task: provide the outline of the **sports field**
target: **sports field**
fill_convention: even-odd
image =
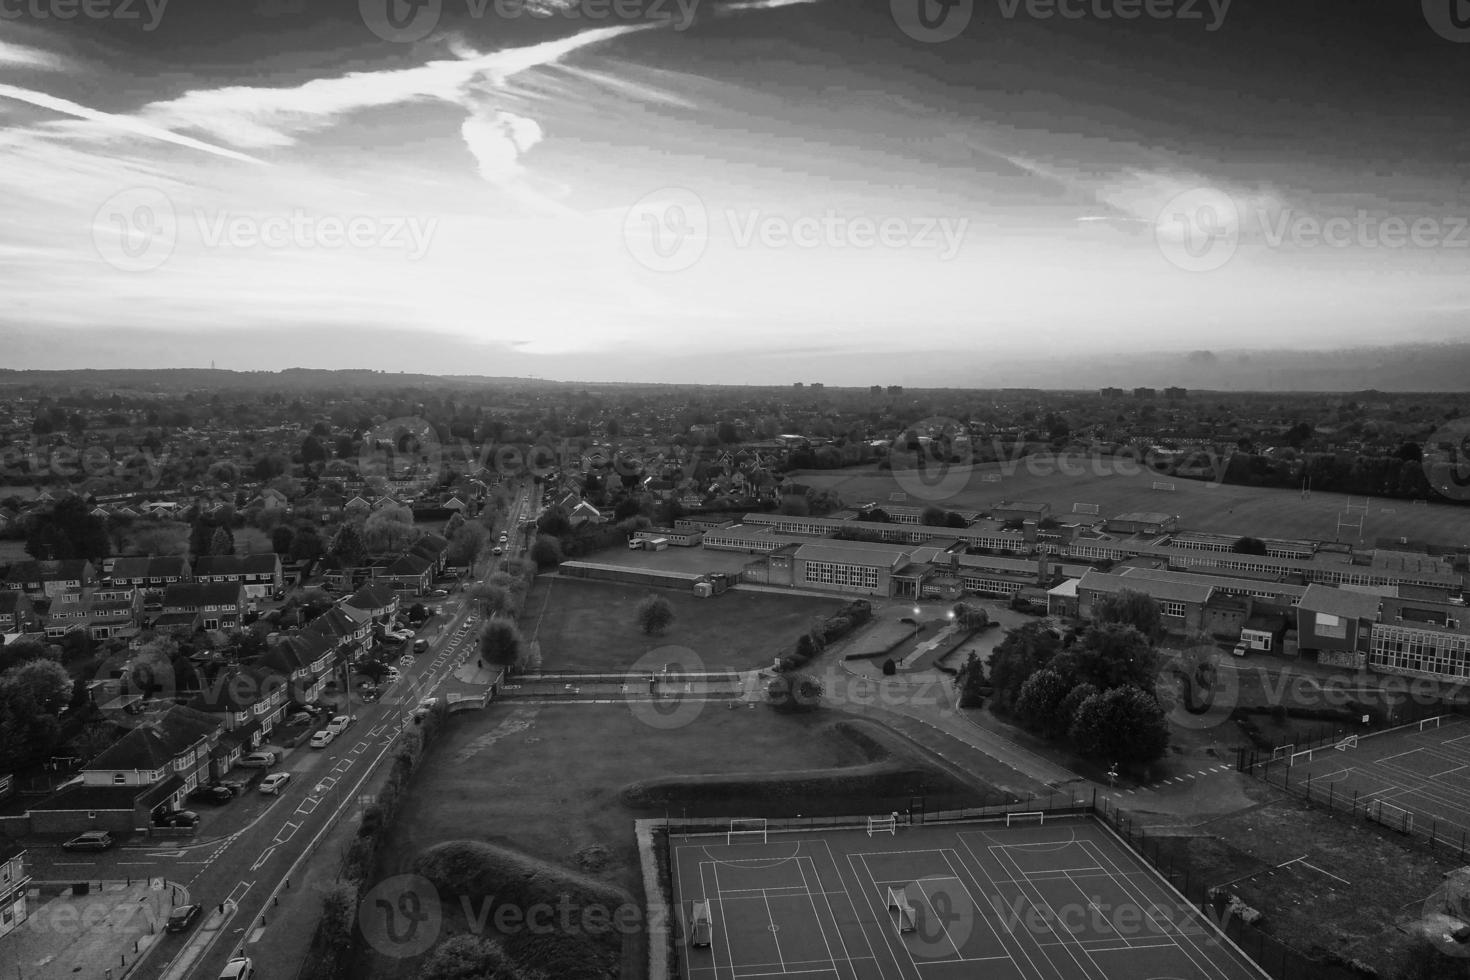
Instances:
[[[684,980],[740,980],[797,976],[813,980],[1060,980],[1243,980],[1265,976],[1106,828],[1089,818],[1027,816],[1008,827],[1003,820],[911,828],[900,825],[891,833],[858,830],[757,835],[677,835],[670,841],[681,973]],[[709,945],[693,945],[692,917],[697,904],[708,909]]]
[[[882,472],[873,467],[832,471],[802,471],[789,475],[790,481],[837,491],[848,505],[900,503],[908,506],[987,511],[1003,500],[1049,503],[1057,518],[1068,519],[1076,503],[1097,504],[1102,518],[1131,511],[1160,512],[1179,515],[1181,528],[1229,534],[1333,541],[1339,539],[1338,519],[1341,514],[1356,525],[1368,505],[1361,534],[1364,545],[1381,538],[1459,545],[1470,545],[1470,507],[1313,492],[1305,497],[1297,490],[1224,485],[1157,474],[1132,461],[1078,456],[1043,457],[965,467],[957,466],[926,476],[913,472]],[[1357,529],[1343,529],[1340,540],[1358,543]],[[1152,489],[1156,482],[1174,486],[1173,491]]]
[[[1281,781],[1283,763],[1290,763],[1290,783],[1304,790],[1309,782],[1313,799],[1330,798],[1335,807],[1350,808],[1396,830],[1444,839],[1452,845],[1470,839],[1470,720],[1446,716],[1403,728],[1357,738],[1356,745],[1345,744],[1340,749],[1330,745],[1307,752],[1279,751],[1283,759],[1271,765],[1273,781]]]

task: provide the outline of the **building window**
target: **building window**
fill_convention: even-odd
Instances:
[[[122,773],[114,773],[112,777],[112,781],[114,785],[124,784],[126,781],[126,776]]]
[[[1183,602],[1168,600],[1161,600],[1159,604],[1163,615],[1182,619],[1185,615],[1186,607]]]

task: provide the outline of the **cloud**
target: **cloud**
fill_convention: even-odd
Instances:
[[[61,70],[65,67],[62,59],[51,53],[17,43],[0,40],[0,65],[11,65],[48,70]]]
[[[543,131],[535,120],[506,111],[481,109],[473,112],[462,124],[461,134],[467,146],[476,159],[480,175],[492,183],[502,183],[517,176],[521,171],[518,159],[543,139]]]

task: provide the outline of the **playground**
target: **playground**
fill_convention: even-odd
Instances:
[[[1271,781],[1289,780],[1291,785],[1315,799],[1326,799],[1336,808],[1351,809],[1392,829],[1445,841],[1452,845],[1470,840],[1470,720],[1453,716],[1438,716],[1403,727],[1369,735],[1351,737],[1306,751],[1289,745],[1278,748],[1269,767]]]
[[[672,836],[670,842],[680,973],[684,980],[736,980],[793,976],[842,980],[1040,980],[1060,976],[1116,980],[1243,980],[1264,975],[1207,920],[1146,866],[1109,829],[1089,817],[1013,813],[988,821],[909,827],[904,816],[869,818],[867,829],[769,833],[761,820],[732,821],[729,833]]]

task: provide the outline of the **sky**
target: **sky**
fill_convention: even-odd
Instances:
[[[86,0],[0,0],[0,365],[8,367],[333,367],[609,381],[1002,385],[1007,362],[1080,361],[1131,350],[1318,348],[1470,337],[1470,200],[1462,170],[1470,154],[1470,17],[1462,0],[943,0]]]

